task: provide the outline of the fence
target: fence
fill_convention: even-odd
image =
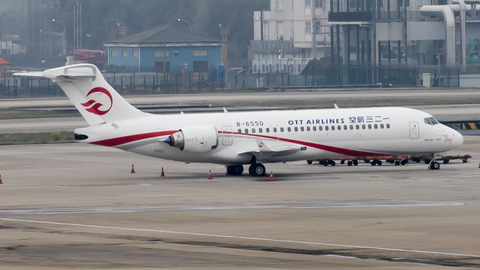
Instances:
[[[373,86],[378,84],[400,86],[411,86],[420,85],[420,78],[422,73],[431,73],[433,81],[430,85],[439,87],[443,86],[456,87],[460,86],[460,72],[459,68],[434,67],[381,67],[350,67],[306,68],[302,75],[293,75],[286,73],[249,74],[242,71],[228,72],[225,77],[218,78],[212,73],[191,73],[185,74],[179,73],[174,75],[158,73],[104,73],[105,80],[121,94],[175,94],[205,92],[217,92],[226,90],[241,90],[262,88],[289,87],[293,88],[297,87],[341,87],[356,86],[360,87]],[[12,77],[10,71],[3,70],[3,77],[0,77],[0,96],[6,98],[23,97],[64,96],[63,91],[49,79]]]

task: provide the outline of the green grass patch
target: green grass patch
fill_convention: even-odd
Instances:
[[[0,144],[36,144],[51,143],[55,143],[74,142],[74,133],[67,131],[60,132],[51,132],[29,133],[16,133],[0,134]]]

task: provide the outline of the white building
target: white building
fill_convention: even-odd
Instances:
[[[328,54],[330,46],[330,27],[328,23],[328,12],[330,5],[330,0],[270,0],[270,11],[255,11],[253,16],[254,24],[254,40],[249,51],[249,57],[252,62],[252,72],[255,73],[259,72],[264,74],[268,69],[277,73],[276,66],[284,66],[288,60],[290,73],[297,74],[301,72],[306,64],[315,57],[320,58]],[[283,39],[285,42],[284,49],[278,49],[279,45]],[[268,51],[268,47],[272,49],[276,49]],[[290,47],[293,42],[293,48]],[[301,70],[298,69],[301,64]]]

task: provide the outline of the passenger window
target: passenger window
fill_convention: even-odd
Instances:
[[[256,132],[255,128],[252,128],[252,133],[255,133]]]
[[[266,128],[266,133],[270,133],[270,129],[268,128]]]
[[[277,133],[277,128],[273,128],[273,132],[276,133]]]
[[[322,131],[323,129],[322,125],[321,127],[320,125],[318,128],[319,131]]]
[[[390,129],[390,124],[386,124],[386,128],[389,129]]]
[[[350,130],[353,130],[354,128],[354,126],[352,125],[350,125]]]
[[[280,132],[284,132],[284,128],[282,126],[280,129]]]
[[[366,129],[366,127],[363,123],[362,128],[362,129]]]
[[[291,132],[291,127],[288,127],[287,130],[289,132]]]
[[[297,132],[298,132],[298,127],[294,127],[294,131]]]
[[[312,129],[314,131],[316,131],[316,126],[313,126]]]
[[[383,129],[384,129],[384,124],[380,124],[380,128]]]
[[[372,125],[370,124],[368,124],[368,129],[372,129]]]
[[[337,127],[338,130],[342,130],[342,128],[339,124]]]
[[[329,127],[327,126],[325,126],[325,130],[328,131],[329,129]]]
[[[300,127],[300,131],[304,132],[304,127]]]
[[[332,132],[333,131],[335,130],[335,126],[332,125],[331,128]]]
[[[238,134],[241,134],[242,133],[240,128],[239,130],[238,128]]]
[[[261,128],[259,128],[259,133],[263,133],[263,129]]]
[[[348,129],[347,125],[344,125],[344,130],[347,130]]]
[[[378,125],[376,124],[374,124],[374,129],[378,129]]]
[[[310,131],[310,127],[309,126],[305,129],[308,131]]]

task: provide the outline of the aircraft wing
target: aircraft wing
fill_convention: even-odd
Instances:
[[[292,154],[298,152],[301,147],[295,144],[278,141],[266,140],[260,138],[256,138],[256,146],[250,147],[250,149],[245,149],[239,154],[243,154],[250,153],[254,154],[258,160],[263,160],[275,156],[284,156]]]

